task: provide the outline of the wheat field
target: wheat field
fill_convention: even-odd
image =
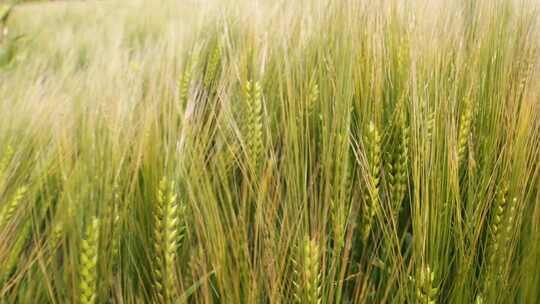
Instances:
[[[534,0],[425,1],[417,0],[179,1],[138,1],[41,2],[15,5],[1,22],[0,49],[0,303],[308,303],[458,303],[540,303],[540,43],[539,4]]]

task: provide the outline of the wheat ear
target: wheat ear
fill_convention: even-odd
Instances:
[[[368,190],[365,196],[365,207],[362,216],[363,220],[362,225],[362,238],[365,242],[370,235],[373,224],[373,220],[376,214],[379,202],[379,188],[381,168],[381,137],[373,122],[370,122],[365,140],[366,148],[366,154],[369,165],[368,166]]]
[[[507,199],[508,187],[505,185],[496,193],[495,204],[490,226],[490,235],[487,247],[488,253],[485,279],[484,284],[484,291],[486,292],[492,289],[492,285],[497,281],[502,266],[499,262],[501,255],[501,249],[504,245],[506,227],[508,223],[506,215],[508,207]]]
[[[24,196],[27,191],[27,187],[25,186],[20,186],[16,191],[10,202],[0,211],[0,228],[2,227],[9,222],[15,213]]]
[[[192,73],[192,61],[191,59],[187,61],[186,65],[182,74],[178,81],[178,95],[180,106],[182,111],[185,110],[187,104],[189,91],[190,89]]]
[[[390,163],[388,166],[388,177],[390,194],[393,204],[392,210],[396,218],[398,216],[401,209],[401,204],[405,195],[407,184],[408,149],[409,139],[409,129],[405,122],[404,114],[401,110],[397,120],[397,139],[398,141],[395,153],[392,155]]]
[[[322,302],[321,291],[321,285],[320,258],[321,258],[319,246],[317,245],[316,241],[306,237],[303,241],[301,246],[297,247],[297,260],[293,260],[294,272],[294,279],[293,283],[294,291],[294,295],[293,293],[295,303],[310,304],[318,304]]]
[[[209,61],[208,61],[205,75],[204,84],[206,89],[210,89],[211,86],[217,75],[218,70],[221,59],[221,48],[219,43],[217,43],[212,52],[210,55]]]
[[[258,167],[263,149],[262,126],[262,113],[261,88],[258,82],[253,83],[249,81],[245,84],[246,105],[247,109],[246,113],[247,115],[246,119],[247,127],[247,150],[250,164],[254,169]]]
[[[421,267],[415,282],[416,284],[416,295],[419,303],[426,304],[437,304],[437,299],[439,288],[434,285],[435,273],[431,269],[429,265],[425,265]]]
[[[471,99],[468,95],[464,101],[464,109],[460,119],[460,124],[458,136],[458,145],[457,152],[458,164],[461,165],[465,157],[467,146],[467,142],[469,135],[471,131],[471,127],[473,112],[473,104]]]
[[[155,207],[154,247],[156,252],[154,274],[154,283],[159,301],[162,303],[168,303],[175,293],[174,276],[176,257],[176,252],[180,236],[178,227],[179,223],[177,197],[174,191],[174,182],[168,182],[166,178],[163,178],[160,183],[158,191],[156,209]]]
[[[99,228],[99,221],[95,216],[88,227],[85,234],[85,238],[82,240],[81,247],[81,259],[80,282],[80,291],[81,289],[80,302],[83,304],[90,304],[95,303],[96,299],[97,281],[97,272],[98,252],[99,240],[98,242]]]

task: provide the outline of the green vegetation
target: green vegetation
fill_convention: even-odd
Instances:
[[[536,3],[523,0],[440,1],[300,1],[224,4],[180,4],[176,1],[92,2],[21,4],[13,9],[5,24],[10,29],[6,41],[25,35],[12,50],[8,63],[0,65],[0,303],[523,303],[540,303],[540,141],[539,22]]]

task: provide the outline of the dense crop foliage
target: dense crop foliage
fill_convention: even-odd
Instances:
[[[137,3],[38,4],[16,7],[9,19],[10,35],[28,35],[8,64],[0,68],[0,303],[529,303],[540,303],[540,159],[539,30],[535,4],[520,0],[448,1],[298,1],[246,3],[241,8],[219,4]]]

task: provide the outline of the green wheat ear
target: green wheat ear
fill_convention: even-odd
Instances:
[[[496,197],[494,214],[492,220],[491,227],[491,237],[488,244],[488,255],[486,271],[486,275],[484,283],[484,292],[489,292],[499,279],[502,273],[505,260],[510,253],[510,252],[504,248],[509,248],[513,233],[516,213],[517,198],[513,198],[509,204],[507,200],[508,188],[505,184],[502,189],[498,191]]]
[[[336,141],[337,139],[336,145],[341,149],[345,146],[345,154],[343,159],[337,162],[336,161],[335,173],[337,189],[335,197],[330,199],[330,213],[333,226],[334,248],[339,251],[343,248],[345,239],[345,232],[347,224],[348,210],[347,202],[349,201],[351,196],[352,178],[349,159],[349,138],[347,132],[342,133],[340,132],[337,136]]]
[[[364,209],[362,213],[362,240],[367,241],[373,225],[373,220],[379,206],[379,188],[381,168],[381,138],[378,131],[373,122],[370,122],[365,140],[366,148],[366,154],[369,165],[368,166],[369,171],[368,174],[368,190],[365,196],[365,202]]]
[[[0,228],[2,227],[9,222],[15,213],[19,205],[27,191],[27,187],[25,186],[20,186],[16,191],[10,202],[0,211]]]
[[[401,209],[401,204],[405,195],[407,184],[408,151],[409,139],[409,129],[406,124],[403,111],[400,111],[396,122],[397,136],[397,146],[395,151],[391,158],[390,164],[388,166],[388,175],[390,196],[393,203],[393,207],[392,210],[396,218],[399,214]]]
[[[322,302],[321,291],[321,278],[320,263],[321,255],[319,247],[315,240],[306,237],[303,241],[301,246],[297,247],[296,261],[293,258],[293,268],[294,276],[293,285],[294,291],[293,295],[295,303],[310,304],[318,304]]]
[[[168,182],[166,178],[163,178],[159,185],[156,208],[155,207],[154,247],[156,254],[154,261],[155,266],[153,270],[154,280],[154,284],[158,299],[162,303],[168,303],[171,298],[175,296],[175,267],[177,246],[183,236],[179,230],[179,213],[177,201],[177,196],[174,190],[174,182]]]
[[[507,195],[508,189],[505,185],[503,188],[497,192],[495,204],[495,208],[491,224],[491,236],[490,240],[489,249],[488,267],[492,267],[495,263],[495,261],[499,255],[500,245],[501,247],[502,236],[501,232],[503,224],[504,216],[507,208]]]
[[[181,112],[185,110],[187,105],[190,87],[191,83],[193,59],[189,59],[187,62],[183,72],[178,80],[178,95]]]
[[[204,80],[204,85],[206,89],[210,89],[210,88],[212,84],[215,80],[218,72],[219,66],[221,59],[221,48],[219,42],[218,42],[214,48],[211,54],[208,62]]]
[[[258,82],[253,83],[249,80],[245,86],[246,109],[247,139],[246,138],[248,160],[251,167],[255,170],[259,165],[260,160],[262,156],[263,147],[262,128],[262,105],[261,96],[262,98],[261,88]]]
[[[515,204],[516,200],[514,199],[509,211],[507,199],[508,187],[504,185],[497,191],[493,213],[490,226],[490,236],[488,240],[487,251],[488,249],[487,262],[485,270],[485,274],[483,290],[487,293],[491,290],[493,286],[498,280],[499,275],[502,270],[503,249],[507,240],[508,235],[511,231],[514,220]]]
[[[437,299],[439,288],[434,286],[435,274],[431,269],[429,265],[424,265],[420,270],[415,281],[416,285],[416,295],[419,303],[426,304],[437,304]]]
[[[459,165],[462,164],[465,157],[467,146],[467,142],[469,135],[471,131],[472,118],[473,114],[473,104],[471,99],[468,95],[464,101],[464,109],[460,119],[460,124],[458,136],[457,156]]]
[[[82,241],[81,248],[82,252],[81,257],[80,284],[81,296],[79,301],[83,304],[90,304],[95,303],[97,286],[97,272],[98,250],[99,220],[95,216],[87,228],[85,237]]]

